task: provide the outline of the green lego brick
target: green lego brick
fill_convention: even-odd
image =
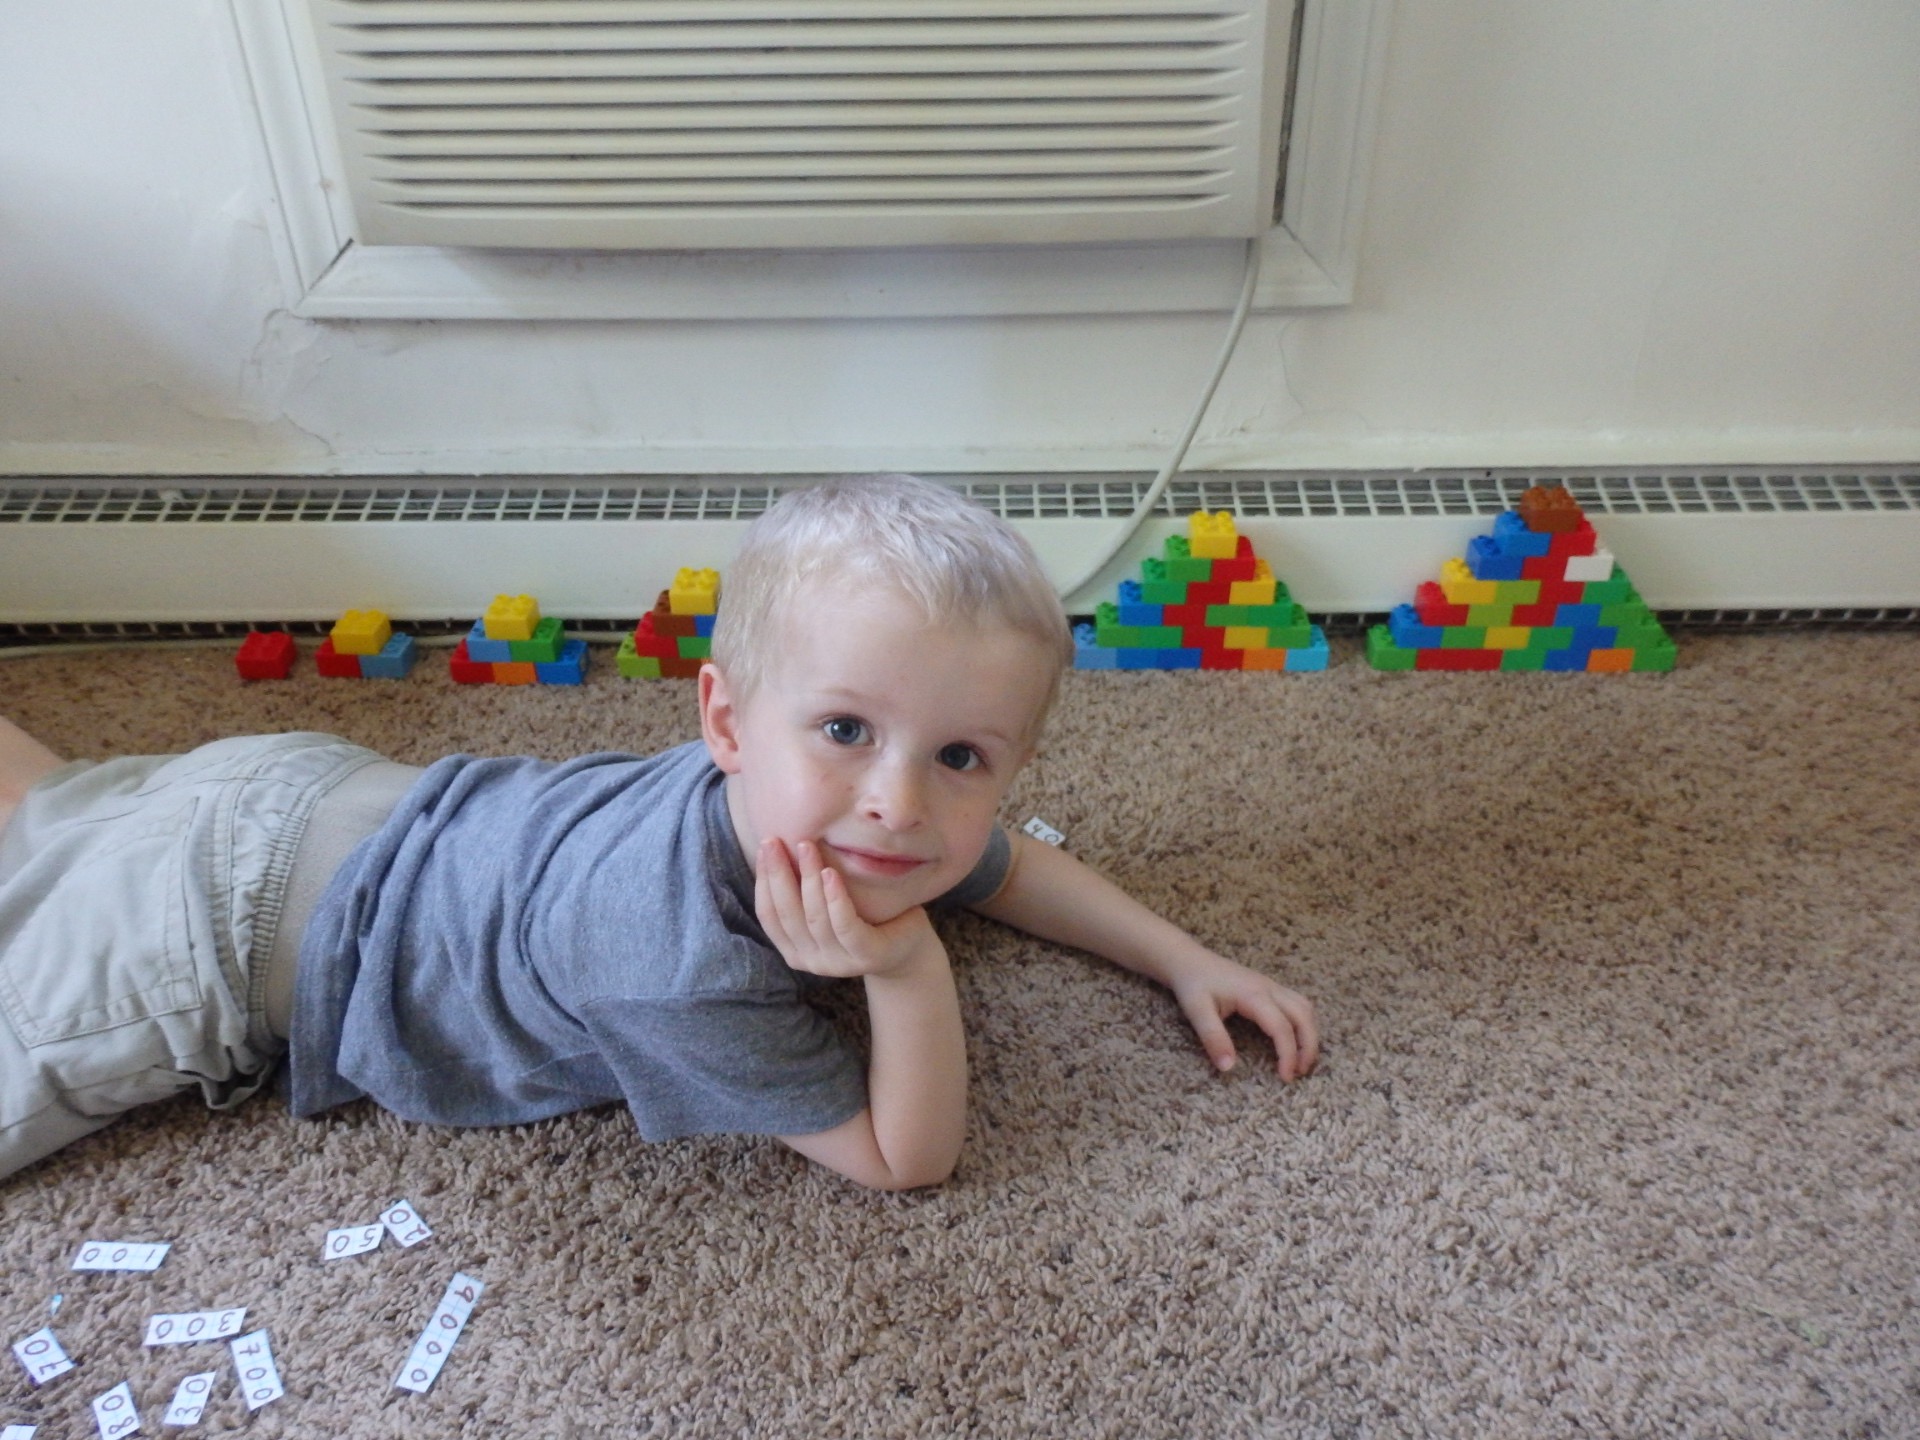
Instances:
[[[1513,623],[1514,604],[1475,604],[1468,607],[1467,625],[1483,629],[1512,627]]]
[[[1118,623],[1118,606],[1113,602],[1102,602],[1095,609],[1096,643],[1102,647],[1164,649],[1180,647],[1183,642],[1181,629],[1176,626],[1124,626]]]
[[[684,660],[705,660],[711,657],[711,637],[696,636],[677,637],[676,644],[680,658]]]
[[[619,674],[626,678],[642,678],[661,679],[660,661],[654,657],[637,655],[632,637],[628,635],[623,641],[616,658],[616,665]]]
[[[1165,543],[1162,562],[1165,567],[1167,580],[1183,584],[1206,582],[1212,578],[1213,562],[1208,559],[1191,557],[1188,538],[1179,534],[1168,537]]]
[[[1309,623],[1303,622],[1296,625],[1267,627],[1268,648],[1275,649],[1292,650],[1313,648],[1318,642],[1315,633],[1316,627]]]
[[[1536,580],[1492,582],[1494,587],[1494,597],[1491,604],[1495,606],[1527,606],[1539,603],[1540,582]]]
[[[1417,652],[1397,645],[1392,639],[1390,629],[1385,625],[1375,625],[1369,629],[1367,637],[1367,658],[1370,665],[1379,671],[1408,672],[1415,670],[1417,663]]]
[[[1500,668],[1501,672],[1538,672],[1544,670],[1546,652],[1544,648],[1537,650],[1529,647],[1521,649],[1503,652]]]
[[[1217,628],[1244,627],[1291,628],[1309,624],[1303,608],[1290,602],[1271,605],[1212,605],[1207,607],[1205,614],[1207,626]]]
[[[554,663],[558,661],[566,638],[561,620],[556,617],[548,616],[542,618],[534,630],[532,639],[508,641],[512,661],[528,663]]]
[[[1582,603],[1595,604],[1607,606],[1640,600],[1637,593],[1625,573],[1616,566],[1611,576],[1605,581],[1587,582],[1582,597]]]
[[[1486,649],[1486,626],[1461,625],[1443,627],[1441,634],[1441,649]]]
[[[1665,644],[1635,647],[1632,672],[1669,672],[1675,668],[1677,657],[1677,649],[1671,640],[1663,636]]]
[[[1526,650],[1542,653],[1568,648],[1574,641],[1574,631],[1572,627],[1553,626],[1549,627],[1537,627],[1532,630]]]
[[[1631,599],[1604,603],[1600,613],[1599,624],[1624,630],[1644,628],[1653,621],[1652,613],[1637,596]]]
[[[1143,603],[1163,605],[1185,605],[1187,598],[1188,582],[1174,580],[1168,577],[1166,562],[1150,558],[1142,561],[1141,596]]]

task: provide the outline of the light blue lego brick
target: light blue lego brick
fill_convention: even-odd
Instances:
[[[1199,649],[1187,648],[1171,648],[1158,650],[1159,662],[1158,668],[1170,670],[1201,669],[1203,652]]]
[[[1414,650],[1436,648],[1443,644],[1443,631],[1441,627],[1426,625],[1421,621],[1417,610],[1411,604],[1400,604],[1389,613],[1388,630],[1393,643],[1400,648]]]
[[[1475,580],[1494,581],[1517,581],[1523,578],[1524,556],[1504,553],[1493,538],[1480,535],[1469,542],[1465,559],[1470,573]]]
[[[484,619],[475,622],[466,642],[469,659],[476,662],[491,663],[507,663],[512,661],[511,642],[503,640],[491,640],[486,637]]]
[[[1118,668],[1117,651],[1110,647],[1102,647],[1097,644],[1095,627],[1085,623],[1073,626],[1074,654],[1074,669],[1105,670]]]
[[[588,659],[588,648],[585,640],[568,640],[563,644],[560,658],[552,662],[535,662],[536,683],[550,685],[584,685]]]
[[[413,636],[396,633],[390,637],[379,654],[359,657],[362,678],[406,679],[418,659],[418,649]]]
[[[1312,629],[1312,643],[1308,646],[1291,649],[1286,652],[1286,671],[1291,672],[1325,671],[1330,665],[1330,648],[1322,628],[1315,625]]]
[[[1550,554],[1552,535],[1530,530],[1518,512],[1509,511],[1501,514],[1496,520],[1492,538],[1503,554],[1524,558],[1534,558]]]

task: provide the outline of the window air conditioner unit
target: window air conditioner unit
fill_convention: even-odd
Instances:
[[[319,60],[362,244],[622,250],[1017,244],[1252,237],[1272,226],[1295,0],[310,0]]]

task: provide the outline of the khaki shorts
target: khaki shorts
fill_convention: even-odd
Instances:
[[[325,734],[293,734],[219,741],[185,755],[71,763],[30,789],[0,835],[0,1176],[10,1174],[137,1106],[197,1085],[211,1108],[232,1108],[264,1086],[285,1048],[266,1024],[266,972],[296,851],[317,803],[338,783],[382,757]]]

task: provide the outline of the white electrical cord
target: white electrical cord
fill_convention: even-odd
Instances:
[[[1235,351],[1251,307],[1260,272],[1260,242],[1257,237],[1247,241],[1242,289],[1210,379],[1178,444],[1127,521],[1093,562],[1069,583],[1056,588],[1063,602],[1095,578],[1131,540],[1180,468]]]

